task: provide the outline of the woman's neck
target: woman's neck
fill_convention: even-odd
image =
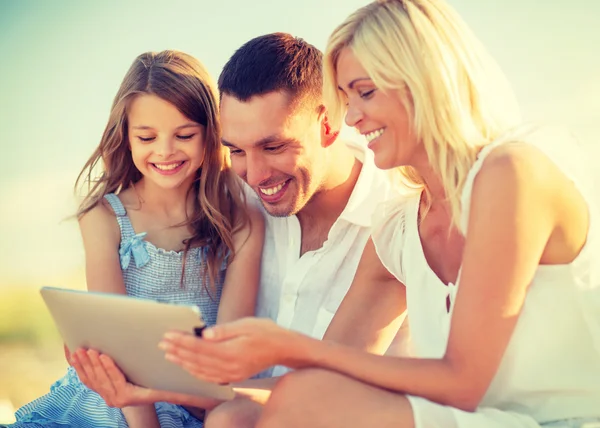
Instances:
[[[412,166],[417,172],[423,181],[426,192],[427,199],[423,202],[430,206],[445,202],[447,198],[446,192],[441,178],[433,169],[429,163],[425,154],[415,161],[412,162]]]

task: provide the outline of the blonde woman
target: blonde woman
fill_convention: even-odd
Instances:
[[[415,358],[397,358],[370,354],[327,341],[320,342],[260,320],[243,320],[206,330],[202,341],[172,333],[163,342],[168,357],[202,378],[220,382],[238,380],[276,363],[297,369],[277,384],[264,410],[258,427],[362,427],[473,428],[596,427],[600,425],[600,231],[583,160],[568,133],[517,125],[519,119],[504,79],[464,23],[447,4],[439,0],[379,0],[357,11],[333,32],[326,53],[325,70],[330,119],[341,118],[364,134],[379,168],[397,171],[398,184],[406,189],[407,196],[381,206],[354,283],[329,329],[344,329],[350,336],[352,327],[379,326],[372,337],[387,336],[385,325],[403,309],[372,303],[406,298]]]

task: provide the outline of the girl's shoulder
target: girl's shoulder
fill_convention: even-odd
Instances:
[[[91,243],[108,242],[112,245],[118,245],[121,239],[121,233],[119,225],[116,219],[117,216],[111,204],[103,197],[93,208],[79,217],[79,225],[83,240]]]

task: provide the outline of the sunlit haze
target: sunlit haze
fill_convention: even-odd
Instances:
[[[301,37],[323,49],[329,34],[350,12],[365,4],[364,0],[193,1],[185,2],[106,1],[98,2],[27,0],[2,0],[0,4],[0,141],[4,161],[0,173],[0,285],[58,285],[82,272],[83,252],[75,220],[66,218],[74,213],[73,185],[77,175],[99,141],[113,97],[125,73],[135,56],[147,50],[179,49],[194,55],[205,64],[215,79],[226,61],[236,48],[254,36],[276,31],[285,31]],[[450,0],[504,69],[517,94],[527,118],[562,122],[571,127],[589,151],[592,163],[600,153],[597,137],[600,133],[600,33],[596,21],[600,13],[600,2],[593,0],[549,1],[529,0],[482,1],[478,0]]]

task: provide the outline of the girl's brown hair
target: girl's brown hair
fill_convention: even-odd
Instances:
[[[127,73],[112,104],[109,119],[99,145],[85,165],[76,182],[76,190],[87,184],[87,192],[77,212],[78,219],[96,206],[106,194],[120,192],[140,180],[143,176],[134,165],[129,148],[127,110],[130,103],[138,94],[152,94],[173,104],[184,116],[204,126],[205,130],[204,147],[204,160],[190,189],[194,196],[194,210],[187,222],[192,231],[192,236],[184,242],[184,266],[187,253],[191,247],[204,246],[208,247],[206,272],[213,290],[223,263],[234,257],[233,233],[248,222],[243,194],[239,180],[230,168],[228,153],[221,143],[221,132],[218,117],[218,92],[214,83],[204,66],[194,57],[178,51],[168,50],[156,53],[152,52],[143,53],[136,58]],[[96,178],[91,177],[98,166],[102,173]]]

